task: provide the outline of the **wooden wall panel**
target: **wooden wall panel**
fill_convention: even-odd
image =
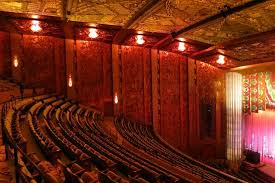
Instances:
[[[77,66],[77,77],[76,75],[77,81],[77,96],[81,103],[93,106],[103,111],[104,109],[104,101],[112,101],[112,84],[111,86],[112,81],[111,79],[112,75],[111,70],[112,72],[111,65],[111,45],[105,43],[92,41],[88,41],[76,40]]]
[[[191,59],[189,59],[189,114],[190,126],[189,130],[190,148],[190,154],[197,157],[204,158],[223,158],[224,156],[225,140],[223,135],[222,124],[226,121],[222,121],[223,117],[223,113],[225,90],[224,91],[225,83],[225,71],[221,70],[210,65],[202,62]],[[205,122],[202,118],[201,120],[203,110],[202,105],[211,105],[211,114],[213,119],[212,124],[204,124]],[[211,135],[201,135],[206,133],[205,129],[212,129]]]
[[[64,94],[66,91],[66,69],[65,52],[65,44],[64,39],[57,39],[55,40],[54,55],[55,66],[56,82],[56,93],[59,94]]]
[[[151,124],[152,120],[152,110],[151,73],[151,61],[150,50],[146,48],[137,47],[131,46],[122,46],[122,54],[121,58],[122,70],[122,84],[123,106],[123,112],[126,117],[137,121],[142,123]]]
[[[22,42],[23,44],[22,38],[22,34],[12,33],[10,33],[10,37],[11,53],[11,62],[12,74],[12,78],[18,81],[23,81],[23,74],[24,76],[23,69],[24,69],[23,64],[22,57],[23,59],[23,47]],[[18,62],[18,66],[16,67],[15,68],[13,62],[15,58]]]
[[[56,80],[55,67],[55,42],[57,38],[45,36],[23,35],[23,52],[24,58],[23,56],[24,74],[24,82],[27,87],[39,87],[44,88],[48,91],[55,91]]]
[[[187,92],[182,92],[187,90],[187,62],[185,58],[177,54],[170,53],[161,51],[160,54],[160,67],[159,65],[160,73],[160,122],[160,135],[169,143],[175,147],[179,149],[184,150],[187,146],[187,142],[186,138],[188,137],[187,133],[188,129],[187,126],[188,122],[187,101]]]
[[[1,41],[0,48],[0,75],[6,76],[10,76],[11,74],[10,54],[9,34],[10,33],[4,32],[0,32],[0,43]]]

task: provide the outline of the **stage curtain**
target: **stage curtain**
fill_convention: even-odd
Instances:
[[[261,161],[269,163],[275,165],[275,110],[273,109],[268,109],[265,111],[261,111],[257,113],[244,114],[245,130],[245,148],[248,149],[258,152],[261,154]]]

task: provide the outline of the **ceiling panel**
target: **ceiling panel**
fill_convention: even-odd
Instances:
[[[103,24],[116,25],[123,26],[134,14],[150,0],[85,0],[77,1],[75,0],[72,5],[71,14],[67,16],[70,20],[75,21],[88,22],[98,24]]]
[[[62,5],[62,0],[15,0],[1,0],[0,3],[0,11],[10,12],[17,13],[27,13],[41,15],[52,16],[56,16],[61,17],[62,15],[63,6]]]
[[[275,29],[275,0],[271,0],[264,3],[260,4],[256,6],[228,16],[228,17],[220,19],[183,34],[181,35],[192,39],[211,44],[215,44],[224,42],[230,40],[239,38],[260,32],[264,32]]]
[[[142,18],[142,20],[137,23],[133,28],[144,31],[157,32],[163,32],[168,33],[173,32],[193,24],[197,22],[220,12],[221,9],[226,5],[233,7],[244,3],[250,0],[222,0],[218,1],[214,0],[167,0],[160,6],[155,10],[151,12],[148,16]]]

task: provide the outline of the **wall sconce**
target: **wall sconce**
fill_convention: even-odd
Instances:
[[[140,45],[144,44],[145,42],[144,38],[143,40],[143,35],[137,35],[136,39],[136,43]]]
[[[42,29],[39,24],[39,21],[37,20],[32,20],[32,24],[31,29],[33,32],[38,32],[42,30]]]
[[[15,56],[13,62],[13,64],[15,68],[18,67],[19,63],[18,62],[17,56]]]
[[[70,74],[68,78],[68,86],[71,87],[73,86],[72,75]]]
[[[118,104],[118,96],[116,92],[114,98],[114,103],[117,104]]]
[[[178,49],[180,51],[185,51],[186,50],[186,46],[184,42],[179,42]]]
[[[91,38],[97,38],[98,36],[97,29],[95,28],[89,28],[89,35],[87,35]]]
[[[217,62],[217,63],[222,65],[225,64],[225,59],[224,55],[219,55]]]

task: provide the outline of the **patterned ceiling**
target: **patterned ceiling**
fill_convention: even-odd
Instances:
[[[215,60],[218,54],[224,54],[230,62],[226,68],[239,66],[254,62],[258,60],[266,61],[275,60],[275,47],[274,32],[267,38],[253,42],[249,41],[229,46],[219,47],[229,41],[233,42],[248,36],[275,30],[275,0],[179,0],[0,0],[0,12],[24,13],[28,15],[41,15],[57,17],[58,19],[95,24],[112,25],[109,27],[119,26],[126,30],[130,28],[136,30],[157,33],[166,33],[189,39],[209,45],[206,49],[199,46],[190,44],[190,48],[184,54],[191,55],[197,52],[203,51],[197,58],[214,65]],[[187,28],[214,15],[219,14],[227,8],[230,10],[235,7],[245,5],[250,2],[257,2],[258,4],[221,18],[220,17],[204,24],[193,28],[181,34],[177,34],[177,31]],[[179,44],[172,41],[170,45],[166,45],[164,49],[178,52],[175,45]],[[212,52],[207,52],[208,47],[220,45]],[[18,29],[23,30],[24,26],[20,24]],[[1,22],[5,22],[5,20],[0,18],[0,28]],[[131,40],[127,36],[124,41]],[[116,36],[112,33],[111,39]],[[12,22],[15,26],[19,23]],[[154,40],[150,46],[153,46]],[[206,50],[204,55],[204,49]]]
[[[55,16],[62,17],[63,15],[63,7],[62,0],[1,0],[0,3],[0,11],[18,13],[27,13],[40,15]]]
[[[184,34],[182,36],[188,37],[188,38],[211,44],[221,43],[222,42],[242,37],[261,32],[269,31],[275,29],[275,0],[271,0],[264,3],[260,4],[256,6],[228,16],[229,17],[219,19],[215,21]]]
[[[161,5],[158,9],[153,12],[148,16],[143,18],[143,19],[132,27],[138,30],[154,32],[163,32],[168,33],[172,32],[177,31],[182,28],[186,27],[208,17],[215,14],[219,13],[220,11],[226,4],[232,7],[242,4],[249,1],[249,0],[201,0],[168,0]]]
[[[149,0],[79,0],[75,0],[72,5],[71,14],[67,16],[70,20],[75,21],[88,22],[97,24],[101,24],[118,25],[122,26],[127,23],[127,22],[140,8],[144,6],[146,2],[151,1]]]

